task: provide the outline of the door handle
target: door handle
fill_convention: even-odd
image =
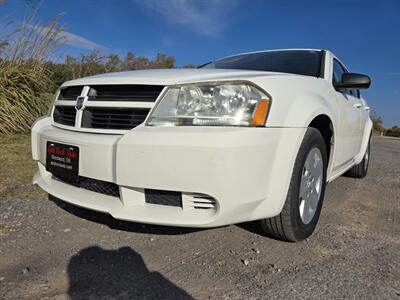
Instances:
[[[362,106],[362,104],[358,103],[357,103],[352,106],[356,108],[361,108]]]

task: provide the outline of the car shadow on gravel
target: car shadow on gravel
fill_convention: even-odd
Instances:
[[[168,226],[163,226],[144,224],[134,223],[136,222],[123,221],[115,219],[110,215],[105,213],[98,212],[73,205],[63,201],[49,194],[49,200],[55,203],[59,207],[69,213],[86,220],[97,223],[105,225],[112,229],[123,231],[139,233],[151,234],[168,235],[178,235],[192,233],[199,231],[203,231],[208,229],[194,228],[188,228]]]
[[[236,226],[244,230],[254,234],[267,236],[266,235],[262,230],[258,222],[259,221],[249,221],[251,222],[247,222],[236,224]]]
[[[281,239],[277,237],[267,233],[263,231],[260,225],[259,221],[252,221],[248,222],[236,224],[234,225],[252,234],[257,234],[255,235],[262,236],[268,238],[272,240],[283,242],[288,242],[283,239]]]
[[[68,295],[70,299],[146,299],[193,299],[188,293],[171,282],[158,272],[151,272],[146,266],[142,257],[130,247],[123,247],[116,250],[106,250],[96,246],[91,246],[80,251],[70,259],[67,270],[69,279]]]

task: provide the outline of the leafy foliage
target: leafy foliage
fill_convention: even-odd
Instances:
[[[373,129],[374,131],[378,131],[380,132],[384,130],[383,125],[383,120],[381,116],[380,116],[375,112],[373,112],[370,117],[373,123]]]
[[[171,68],[175,67],[175,58],[161,53],[158,54],[154,60],[142,56],[136,57],[132,52],[128,52],[122,60],[118,54],[101,54],[97,49],[86,55],[82,55],[78,58],[67,56],[63,63],[46,62],[46,68],[52,73],[51,78],[56,88],[64,82],[68,80],[89,76],[102,73],[147,69],[154,69]]]
[[[396,125],[391,128],[385,131],[385,135],[395,137],[399,137],[400,139],[400,126],[399,126]]]

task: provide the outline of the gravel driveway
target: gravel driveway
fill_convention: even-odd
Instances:
[[[314,235],[304,242],[293,244],[278,241],[262,236],[256,223],[249,223],[204,230],[196,230],[146,225],[117,221],[108,216],[71,206],[54,199],[18,200],[1,200],[0,208],[0,299],[26,298],[33,299],[49,299],[169,298],[195,299],[308,298],[400,299],[400,141],[374,138],[371,146],[372,158],[368,176],[362,180],[341,177],[328,185],[320,222]]]

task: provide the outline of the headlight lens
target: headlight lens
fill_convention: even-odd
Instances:
[[[228,83],[204,83],[176,86],[170,87],[150,116],[146,124],[152,126],[188,126],[192,125],[213,126],[264,126],[269,109],[271,99],[267,94],[249,83],[239,82],[232,82]]]

